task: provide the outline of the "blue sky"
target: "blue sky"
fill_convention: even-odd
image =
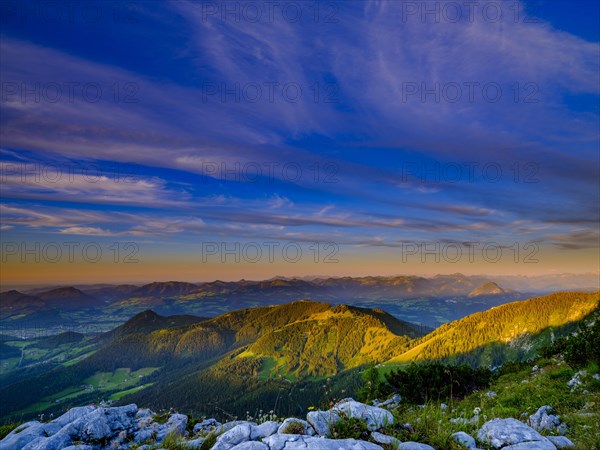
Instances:
[[[87,280],[258,278],[280,275],[428,273],[453,272],[518,274],[599,271],[599,86],[598,1],[483,2],[471,11],[461,2],[352,1],[344,2],[190,2],[184,1],[90,2],[69,8],[68,2],[3,2],[1,43],[2,107],[0,142],[2,173],[1,229],[8,270],[2,282],[79,278]],[[335,243],[338,263],[327,265],[308,257],[296,264],[266,261],[250,264],[198,258],[207,242],[248,243],[274,242],[308,246]],[[13,251],[15,246],[50,243],[99,243],[105,250],[116,243],[136,242],[140,258],[138,264],[73,265],[36,263]],[[518,247],[521,254],[492,263],[480,260],[452,262],[403,257],[409,245],[457,245],[467,249],[466,242]],[[539,247],[535,264],[522,263],[531,243]]]

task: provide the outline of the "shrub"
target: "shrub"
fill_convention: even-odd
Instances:
[[[215,445],[217,440],[217,436],[214,432],[205,437],[206,438],[202,445],[200,446],[200,450],[210,450]]]
[[[352,439],[367,440],[369,436],[369,432],[366,423],[362,420],[355,418],[342,417],[342,420],[341,420],[330,427],[332,439]]]
[[[10,424],[5,424],[0,426],[0,440],[2,439],[12,431],[20,425],[17,423],[8,423]]]
[[[283,431],[283,434],[304,434],[304,426],[299,422],[290,422],[285,428]]]
[[[486,368],[474,369],[466,365],[454,366],[435,363],[417,364],[413,363],[403,369],[389,373],[385,376],[390,393],[397,392],[408,402],[416,404],[424,403],[430,400],[442,400],[462,398],[476,390],[488,387],[493,379],[493,373]]]

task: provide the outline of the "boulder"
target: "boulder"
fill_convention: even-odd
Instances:
[[[187,441],[184,443],[185,447],[189,448],[190,449],[198,449],[204,444],[205,438],[202,437]]]
[[[55,424],[59,426],[59,429],[76,420],[81,418],[98,409],[96,406],[90,406],[76,407],[71,409],[64,414],[55,419],[50,422],[50,424]]]
[[[372,402],[375,407],[395,408],[396,407],[401,403],[402,399],[402,397],[398,394],[394,394],[393,396],[386,400],[380,403],[377,399]]]
[[[556,447],[549,441],[547,440],[544,442],[539,441],[535,442],[525,442],[504,447],[502,450],[556,450]]]
[[[186,415],[180,414],[172,414],[166,423],[159,426],[156,431],[156,441],[161,442],[170,434],[177,434],[180,436],[184,436],[187,434],[186,429],[188,418]]]
[[[259,440],[277,433],[279,428],[279,423],[272,421],[268,421],[256,426],[252,426],[251,431],[251,440]]]
[[[506,419],[494,419],[485,423],[479,431],[477,437],[478,440],[496,448],[508,448],[513,445],[522,444],[531,445],[533,450],[535,444],[539,448],[545,448],[552,450],[555,448],[553,444],[532,428],[517,420],[512,418]],[[539,447],[539,445],[545,446],[547,447]],[[509,449],[513,450],[519,449]]]
[[[238,445],[232,448],[232,450],[269,450],[268,446],[260,442],[252,441],[248,442],[246,442]]]
[[[406,443],[401,443],[398,448],[400,450],[435,450],[434,448],[426,444],[419,443],[413,442],[404,442]]]
[[[462,432],[457,432],[453,434],[451,436],[454,441],[461,445],[470,449],[476,448],[477,446],[475,439],[473,437],[466,433],[461,431]]]
[[[275,434],[263,440],[270,450],[304,450],[308,449],[313,450],[383,450],[381,446],[372,443],[350,439],[335,440],[324,438],[301,435],[293,435]]]
[[[393,437],[377,432],[372,432],[371,437],[375,442],[379,444],[390,445],[394,447],[394,448],[398,448],[401,442],[397,439]]]
[[[90,413],[84,415],[64,426],[59,432],[59,434],[66,434],[75,440],[90,441],[108,439],[120,431],[129,429],[134,425],[137,406],[133,404],[121,407],[105,408],[98,408]]]
[[[22,448],[22,450],[61,450],[66,447],[71,446],[72,442],[71,438],[67,435],[61,434],[56,434],[49,437],[41,437],[31,442]]]
[[[567,429],[566,425],[562,423],[561,419],[555,414],[555,410],[550,406],[541,406],[536,413],[530,416],[528,422],[531,427],[537,431],[542,432],[542,431],[555,432],[562,435],[566,433]]]
[[[228,450],[240,444],[251,440],[252,429],[257,425],[247,422],[237,425],[228,431],[218,436],[216,444],[212,448],[212,450]]]
[[[331,427],[337,423],[342,419],[337,412],[333,411],[312,411],[307,414],[307,421],[312,427],[318,435],[327,437],[331,435]]]
[[[0,450],[9,450],[20,449],[38,438],[47,436],[46,428],[46,424],[43,424],[37,421],[30,421],[19,426],[10,432],[0,443]]]
[[[334,406],[333,410],[344,415],[349,418],[356,418],[365,421],[369,430],[370,431],[374,431],[394,423],[393,415],[385,409],[371,406],[349,399],[345,399],[338,403]]]
[[[222,424],[215,420],[216,419],[210,418],[212,419],[207,419],[199,423],[195,424],[193,430],[194,434],[206,434],[215,430],[222,425]]]
[[[277,433],[282,434],[299,434],[312,436],[315,435],[315,431],[310,424],[306,421],[300,419],[294,418],[287,418],[279,427]]]
[[[246,424],[248,423],[252,425],[256,426],[257,424],[253,422],[243,421],[231,421],[233,422],[228,422],[218,426],[214,431],[217,434],[222,434],[230,430],[239,425]]]
[[[547,436],[547,439],[554,444],[557,449],[564,449],[575,448],[575,444],[570,440],[567,438],[563,436]]]

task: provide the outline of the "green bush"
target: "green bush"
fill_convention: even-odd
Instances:
[[[210,450],[215,445],[217,440],[217,435],[214,433],[212,433],[207,436],[205,440],[200,447],[200,450]]]
[[[600,366],[600,309],[597,308],[594,312],[589,315],[587,320],[581,322],[576,333],[565,338],[557,339],[553,344],[542,349],[539,354],[546,357],[562,355],[567,363],[574,368],[583,368],[592,363]]]
[[[424,403],[430,400],[449,400],[462,398],[476,390],[485,388],[489,386],[494,377],[493,373],[486,368],[474,369],[466,365],[454,366],[437,363],[417,364],[413,363],[403,369],[385,374],[388,393],[397,392],[408,402],[416,404]],[[385,391],[385,386],[380,389]]]
[[[350,439],[367,440],[370,434],[365,421],[357,418],[353,418],[343,417],[340,421],[331,426],[331,436],[335,439]]]
[[[17,423],[10,423],[8,424],[0,425],[0,440],[2,439],[12,431],[20,425]]]

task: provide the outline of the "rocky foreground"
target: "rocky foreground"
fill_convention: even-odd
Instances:
[[[389,449],[412,450],[432,450],[432,446],[414,442],[402,442],[385,434],[386,430],[394,426],[394,417],[388,409],[394,408],[400,399],[396,397],[373,407],[350,399],[341,400],[329,411],[310,411],[305,420],[289,418],[282,422],[269,421],[259,424],[246,421],[238,421],[222,424],[211,418],[195,425],[192,432],[187,431],[188,419],[186,415],[173,413],[168,416],[158,416],[148,409],[139,409],[135,404],[119,407],[105,407],[87,406],[74,408],[63,415],[47,423],[33,421],[22,424],[0,441],[0,450],[82,450],[131,449],[146,450],[172,447],[175,442],[178,448],[224,450],[378,450]],[[452,435],[453,439],[465,448],[477,450],[478,446],[507,450],[554,450],[574,447],[573,443],[564,436],[541,436],[540,431],[563,435],[567,428],[548,406],[543,406],[524,423],[515,419],[494,419],[485,423],[474,438],[463,431]],[[352,439],[331,439],[332,429],[344,421],[357,418],[366,425],[369,441]]]

